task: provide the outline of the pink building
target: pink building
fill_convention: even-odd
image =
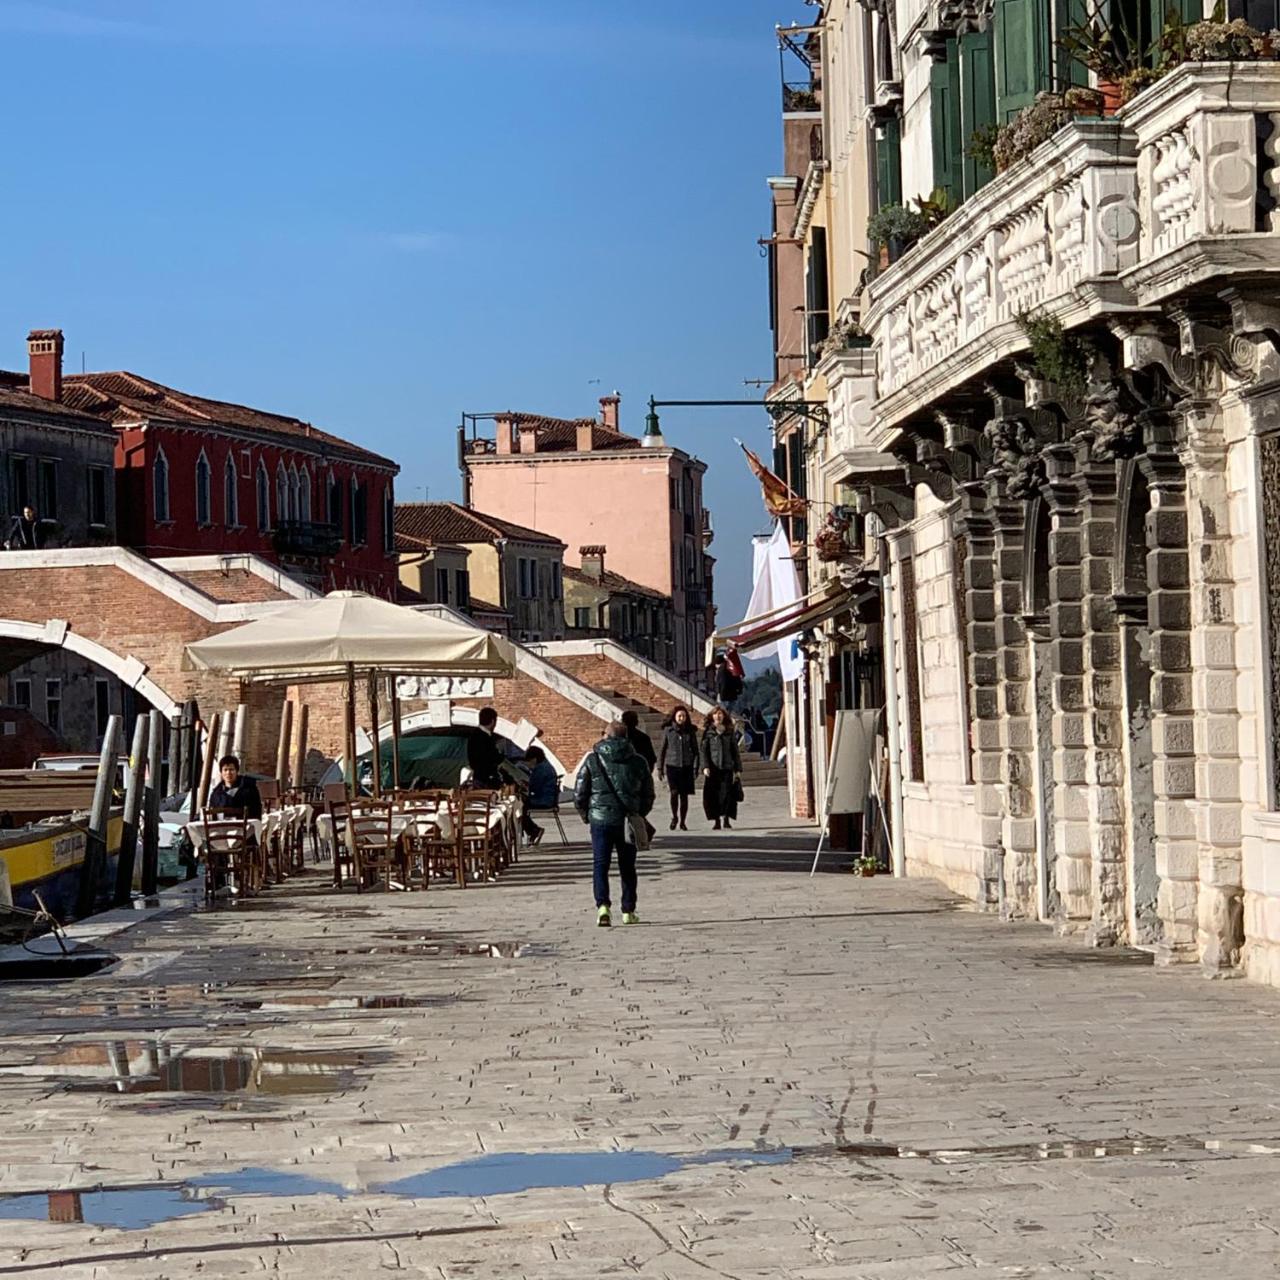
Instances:
[[[701,501],[705,463],[668,444],[659,432],[639,439],[618,430],[619,396],[602,397],[600,419],[564,419],[512,412],[496,416],[494,439],[475,437],[463,441],[465,504],[555,536],[567,544],[566,562],[579,562],[578,547],[607,545],[612,570],[673,600],[674,628],[663,665],[686,680],[701,684],[705,675],[704,643],[714,620],[709,565],[710,521]]]

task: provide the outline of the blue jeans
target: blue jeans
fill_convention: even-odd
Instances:
[[[622,912],[635,912],[637,902],[637,852],[635,846],[629,842],[626,824],[604,825],[592,823],[590,827],[593,852],[593,880],[596,906],[611,906],[609,876],[612,852],[616,848],[618,856],[618,866],[622,887]]]

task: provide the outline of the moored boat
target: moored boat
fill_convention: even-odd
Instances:
[[[87,815],[76,818],[52,818],[18,829],[0,831],[0,911],[12,906],[25,911],[37,910],[36,894],[61,923],[74,917],[80,893],[88,842]],[[99,873],[94,898],[109,894],[113,888],[123,823],[118,811],[109,818],[106,865]]]

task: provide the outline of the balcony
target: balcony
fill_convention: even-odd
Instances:
[[[1019,313],[1053,313],[1067,329],[1101,317],[1131,315],[1212,281],[1221,289],[1234,274],[1256,276],[1280,263],[1280,169],[1274,161],[1274,141],[1258,146],[1257,137],[1276,137],[1275,113],[1280,112],[1280,67],[1273,63],[1186,64],[1139,95],[1113,119],[1075,119],[1044,145],[997,177],[870,284],[864,327],[873,335],[877,361],[876,447],[883,448],[913,415],[930,411],[941,397],[979,388],[991,367],[1027,350]]]
[[[820,115],[821,107],[818,92],[810,80],[799,82],[782,82],[782,109],[785,114],[809,114]]]
[[[341,545],[341,531],[337,526],[319,522],[295,520],[278,522],[272,531],[272,540],[275,551],[282,556],[305,558],[329,558],[336,555]]]

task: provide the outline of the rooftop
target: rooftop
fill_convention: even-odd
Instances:
[[[398,546],[402,538],[421,544],[493,542],[499,538],[563,548],[566,544],[553,536],[450,502],[427,502],[421,503],[396,504],[395,527]],[[422,546],[416,545],[406,549],[419,550]]]
[[[65,375],[62,405],[116,424],[153,419],[212,429],[227,428],[286,439],[295,444],[307,443],[398,471],[396,463],[293,417],[180,391],[127,371]]]
[[[52,401],[33,394],[28,390],[28,374],[0,370],[0,414],[8,411],[74,420],[78,426],[88,430],[106,430],[110,428],[101,419],[62,402]]]
[[[623,594],[661,601],[670,602],[671,598],[661,592],[638,583],[606,568],[599,577],[595,577],[580,568],[566,565],[563,572],[565,578],[591,586],[601,587],[613,594]]]

